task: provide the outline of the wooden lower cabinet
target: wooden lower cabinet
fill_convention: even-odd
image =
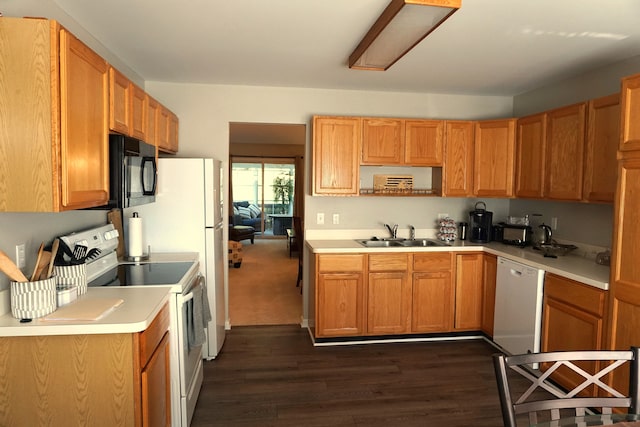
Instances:
[[[454,330],[480,330],[482,326],[483,278],[483,264],[482,253],[467,253],[456,255],[455,301],[455,311]]]
[[[170,393],[169,350],[169,335],[167,331],[163,337],[160,343],[145,367],[141,370],[142,422],[142,426],[169,426],[171,422],[170,411],[171,400]]]
[[[492,334],[495,287],[496,257],[478,252],[464,253],[444,252],[391,253],[361,254],[318,254],[314,259],[315,271],[315,336],[319,338],[427,333],[445,333],[459,331],[485,331],[488,335]]]
[[[452,319],[454,292],[450,272],[413,272],[412,326],[411,332],[444,332],[452,330]]]
[[[408,270],[408,262],[410,255],[404,253],[400,254],[390,254],[368,255],[369,270],[367,288],[367,334],[372,335],[397,334],[409,332],[411,327],[411,309],[412,289],[410,277]]]
[[[481,330],[490,337],[493,337],[495,303],[496,285],[497,263],[497,258],[495,255],[487,254],[483,254],[482,258],[483,266],[483,289],[482,312],[482,323]]]
[[[599,350],[603,348],[603,324],[606,302],[606,292],[588,285],[547,273],[545,277],[545,284],[541,351]],[[583,381],[583,377],[569,369],[565,368],[557,370],[553,377],[559,384],[569,389],[574,387]],[[588,372],[594,372],[598,368],[595,362],[584,362],[579,365]],[[585,395],[593,395],[595,389],[591,387],[585,391]]]
[[[146,331],[138,333],[44,336],[3,337],[0,341],[0,370],[3,374],[0,379],[0,425],[5,426],[23,425],[28,426],[45,425],[65,426],[78,425],[131,426],[170,426],[169,356],[168,345],[169,307],[165,306]]]
[[[453,322],[453,306],[455,297],[451,274],[453,255],[449,253],[422,253],[413,255],[413,280],[412,303],[412,317],[411,332],[446,332],[452,330]]]
[[[350,255],[334,254],[317,255],[316,300],[316,336],[321,337],[350,336],[359,336],[365,334],[364,315],[364,282],[365,254]]]

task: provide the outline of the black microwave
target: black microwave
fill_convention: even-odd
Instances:
[[[116,134],[109,135],[110,201],[107,208],[126,208],[155,202],[157,180],[156,147],[142,141]]]

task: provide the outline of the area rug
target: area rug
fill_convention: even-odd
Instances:
[[[255,243],[251,244],[248,240],[243,242],[242,254],[243,258],[240,268],[229,267],[229,315],[232,326],[300,324],[302,311],[302,297],[296,283],[298,268],[298,260],[295,251],[290,259],[286,239],[255,239]]]

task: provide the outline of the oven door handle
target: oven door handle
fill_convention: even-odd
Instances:
[[[179,295],[179,300],[181,304],[183,304],[193,299],[194,295],[193,296],[193,291],[191,291],[186,294],[182,295]],[[204,284],[204,276],[200,274],[199,273],[197,279],[192,282],[194,284],[188,289],[193,289],[196,285],[201,283]]]
[[[180,295],[179,297],[181,304],[181,305],[193,299],[194,295],[193,296],[193,292],[189,292],[188,294],[184,295]]]

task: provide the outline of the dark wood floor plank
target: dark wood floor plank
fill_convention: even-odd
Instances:
[[[502,425],[496,385],[491,358],[496,349],[482,340],[444,341],[424,343],[398,343],[324,347],[313,347],[307,331],[295,326],[271,326],[267,327],[236,327],[229,331],[223,350],[216,360],[205,362],[205,378],[192,423],[193,427],[217,426],[232,427],[249,427],[398,426],[498,427]]]

